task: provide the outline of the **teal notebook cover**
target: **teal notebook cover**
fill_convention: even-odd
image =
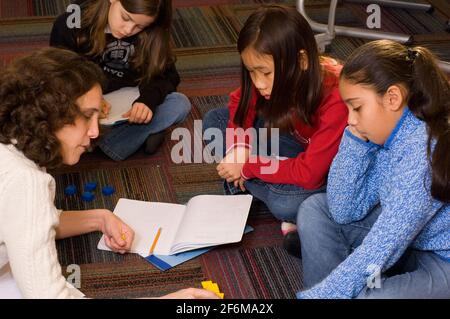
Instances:
[[[151,255],[145,258],[145,259],[159,269],[165,271],[174,267],[182,263],[192,259],[200,255],[205,253],[210,250],[218,246],[210,246],[212,247],[203,248],[189,251],[169,256],[165,255]],[[246,225],[244,231],[244,235],[254,230],[252,226]]]

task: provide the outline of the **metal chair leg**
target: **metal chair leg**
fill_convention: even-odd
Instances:
[[[325,52],[327,46],[331,44],[335,37],[335,20],[337,4],[338,0],[331,0],[329,12],[328,23],[327,29],[326,29],[325,33],[322,33],[315,35],[315,38],[320,52]],[[306,18],[310,24],[315,24],[315,22],[305,15]]]
[[[357,37],[374,40],[379,39],[388,39],[396,41],[402,43],[410,43],[412,40],[412,35],[407,35],[401,34],[388,32],[376,31],[359,28],[348,27],[338,26],[334,26],[334,31],[333,38],[335,34],[336,35],[348,36],[353,37]],[[327,34],[331,24],[327,25],[317,22],[311,19],[307,14],[305,8],[305,0],[297,0],[297,8],[300,13],[305,17],[315,32],[319,32]],[[336,7],[335,0],[332,0],[330,6],[330,16],[333,12],[333,24],[336,11]]]
[[[314,32],[323,32],[316,35],[316,39],[320,51],[324,52],[326,46],[330,44],[336,35],[365,38],[370,40],[385,39],[389,39],[401,43],[408,44],[412,42],[412,36],[402,34],[369,30],[365,29],[339,26],[335,26],[335,18],[337,6],[337,0],[331,0],[329,12],[328,25],[319,23],[311,19],[307,14],[305,8],[305,0],[297,0],[297,10],[303,15],[310,25]],[[429,10],[433,9],[431,5],[413,3],[409,3],[401,1],[379,0],[346,0],[344,1],[356,2],[377,3],[389,6],[410,9]],[[450,63],[448,62],[439,60],[438,63],[441,69],[445,72],[450,74]]]

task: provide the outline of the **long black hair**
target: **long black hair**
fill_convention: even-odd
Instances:
[[[438,67],[436,58],[428,49],[419,46],[408,48],[401,44],[388,40],[380,40],[368,43],[358,48],[348,59],[341,73],[341,78],[345,78],[353,83],[368,85],[374,88],[379,95],[383,95],[391,85],[402,84],[408,89],[409,95],[407,99],[408,106],[415,115],[426,123],[429,131],[428,154],[430,158],[432,171],[432,182],[431,193],[433,197],[444,202],[450,202],[450,85],[445,75]],[[432,152],[431,148],[433,140],[437,141]]]
[[[237,43],[237,47],[240,54],[248,47],[252,47],[256,52],[272,56],[274,61],[274,81],[270,100],[266,101],[262,96],[258,96],[257,107],[258,111],[266,121],[266,126],[279,128],[284,131],[292,128],[294,116],[311,125],[315,113],[322,99],[322,74],[319,54],[312,29],[304,17],[294,8],[272,5],[268,5],[260,8],[250,16],[240,32]],[[241,68],[241,97],[234,121],[236,125],[242,126],[246,118],[253,89],[253,85],[249,72],[242,63]],[[300,62],[302,57],[306,60],[304,64],[308,67],[303,69]],[[299,52],[306,52],[301,58]]]

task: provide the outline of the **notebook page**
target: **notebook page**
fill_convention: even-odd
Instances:
[[[120,89],[104,95],[104,99],[108,101],[111,105],[111,109],[109,114],[108,114],[107,118],[100,120],[100,124],[105,125],[112,125],[117,122],[127,121],[127,118],[123,118],[122,115],[131,109],[132,104],[140,95],[138,87],[125,87]]]
[[[162,229],[159,239],[154,250],[154,254],[169,255],[172,244],[184,213],[186,207],[184,205],[165,203],[140,201],[121,198],[114,209],[114,213],[118,216],[135,231],[135,237],[131,248],[131,252],[139,254],[143,257],[147,257],[151,246],[158,230],[160,226]],[[104,241],[104,235],[96,248],[103,250],[110,250],[106,245]]]
[[[236,195],[232,196],[220,195],[200,195],[194,197],[188,202],[185,215],[179,229],[172,248],[172,253],[176,253],[195,248],[199,248],[214,245],[237,242],[241,240],[249,212],[252,200],[252,195]]]

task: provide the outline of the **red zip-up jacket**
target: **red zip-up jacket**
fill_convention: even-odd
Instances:
[[[244,165],[240,175],[245,179],[258,178],[268,183],[283,184],[293,184],[306,189],[318,189],[326,183],[326,178],[333,159],[337,153],[343,132],[347,125],[348,111],[340,96],[338,89],[339,76],[342,66],[332,59],[328,59],[321,63],[327,71],[323,82],[324,90],[324,97],[313,118],[313,123],[311,127],[299,120],[296,124],[294,135],[304,147],[305,151],[300,153],[296,158],[285,159],[270,163],[261,156],[251,156]],[[228,128],[238,128],[233,122],[238,106],[241,94],[241,88],[231,92],[229,105],[230,119],[228,123]],[[252,97],[243,129],[252,128],[256,115],[256,103],[257,97],[255,92]],[[227,136],[227,150],[237,145],[236,140],[237,136]],[[264,168],[278,163],[278,170],[271,174],[264,173]],[[245,142],[247,147],[250,143],[248,138]]]

